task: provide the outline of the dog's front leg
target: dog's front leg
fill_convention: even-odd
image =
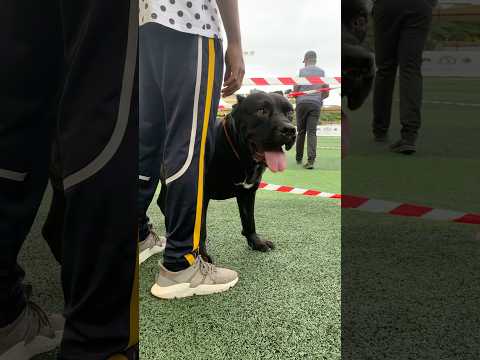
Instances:
[[[199,255],[202,257],[204,261],[211,263],[213,263],[213,261],[212,257],[208,254],[207,249],[207,229],[206,225],[207,217],[207,213],[209,201],[208,196],[205,196],[203,212],[202,213],[202,222],[200,238],[199,249]]]
[[[272,242],[267,240],[263,240],[256,234],[254,213],[256,190],[247,190],[241,189],[237,194],[237,202],[240,214],[242,226],[242,234],[246,237],[248,244],[252,249],[265,252],[269,250],[275,248]]]

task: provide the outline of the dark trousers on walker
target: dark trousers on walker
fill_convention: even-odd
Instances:
[[[399,1],[377,0],[373,10],[375,33],[375,50],[377,69],[374,92],[373,107],[373,133],[377,136],[384,136],[388,131],[390,125],[393,93],[398,67],[400,78],[400,119],[402,127],[401,134],[403,139],[411,143],[415,143],[421,124],[421,109],[423,90],[421,69],[422,63],[422,55],[427,38],[432,18],[432,11],[435,0],[411,0]]]
[[[146,214],[160,179],[165,202],[164,212],[167,242],[164,254],[164,264],[170,269],[181,269],[193,264],[198,253],[201,226],[205,218],[203,201],[205,173],[214,150],[213,128],[218,108],[223,70],[223,58],[222,45],[220,40],[179,32],[155,23],[148,23],[140,27],[140,121],[139,182],[138,209],[139,214],[140,240],[144,239],[148,232],[148,219]]]
[[[92,360],[104,359],[138,345],[138,303],[136,269],[137,260],[136,185],[138,138],[136,71],[138,14],[138,4],[134,1],[62,1],[5,0],[0,15],[0,314],[0,327],[6,326],[22,313],[27,301],[22,284],[24,272],[17,263],[18,254],[35,218],[49,178],[49,169],[53,169],[54,198],[44,234],[61,266],[66,321],[59,359]]]
[[[320,118],[321,107],[313,103],[301,103],[296,106],[297,135],[296,148],[296,158],[297,162],[301,162],[303,158],[304,153],[305,139],[307,139],[307,160],[309,164],[314,164],[316,158],[317,140],[317,136],[316,134],[317,128]]]

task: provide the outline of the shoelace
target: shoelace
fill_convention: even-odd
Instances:
[[[150,224],[148,225],[150,234],[152,235],[154,239],[154,243],[157,244],[162,245],[163,242],[153,229],[153,226],[154,225]]]
[[[28,301],[26,307],[26,316],[30,319],[28,319],[30,326],[27,328],[25,336],[25,342],[28,343],[32,341],[36,336],[42,332],[42,328],[47,330],[46,335],[52,338],[55,336],[52,326],[49,319],[47,315],[40,306],[31,301]]]
[[[200,272],[205,276],[212,276],[217,270],[215,266],[216,265],[214,265],[203,260],[204,259],[200,256],[198,256],[197,259],[197,261],[199,261]]]

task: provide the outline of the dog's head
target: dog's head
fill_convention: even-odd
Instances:
[[[374,58],[373,55],[363,42],[367,34],[368,16],[367,6],[365,0],[344,0],[342,3],[342,96],[346,96],[348,108],[355,110],[361,106],[369,95],[373,83],[375,68]]]
[[[342,17],[341,15],[342,30],[342,38],[349,35],[344,32],[348,32],[352,35],[361,43],[365,40],[367,34],[368,18],[368,10],[367,5],[365,0],[342,0],[341,7]]]
[[[296,129],[292,123],[293,115],[293,108],[289,101],[284,97],[276,93],[268,93],[258,92],[245,97],[241,96],[237,96],[237,103],[234,107],[232,114],[234,118],[239,134],[246,145],[253,159],[265,163],[272,172],[285,170],[286,166],[286,159],[284,150],[290,150],[294,144],[296,139]]]

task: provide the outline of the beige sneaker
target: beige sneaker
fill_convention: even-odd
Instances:
[[[159,237],[155,232],[151,229],[149,234],[145,240],[139,242],[139,263],[142,263],[152,256],[156,254],[160,253],[165,249],[166,243],[166,238],[162,236]]]
[[[166,299],[181,298],[197,295],[205,295],[222,292],[226,291],[235,285],[238,281],[238,275],[235,271],[218,267],[212,264],[205,262],[199,255],[196,260],[195,264],[182,271],[174,272],[168,271],[161,263],[156,282],[151,289],[151,293],[158,298]]]
[[[56,348],[60,343],[62,338],[65,319],[60,315],[47,315],[39,306],[32,302],[28,301],[25,309],[19,317],[11,324],[4,328],[0,328],[0,360],[28,360],[37,355],[48,352]]]

